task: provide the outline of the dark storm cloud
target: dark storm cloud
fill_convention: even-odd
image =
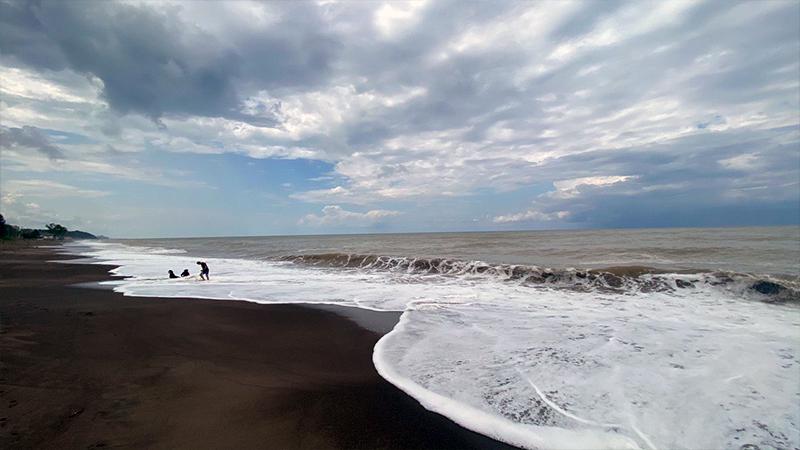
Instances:
[[[24,126],[20,128],[12,128],[0,126],[0,149],[17,149],[21,148],[34,150],[52,159],[60,159],[64,157],[63,151],[57,146],[52,143],[47,135],[41,130],[35,127],[28,126]]]
[[[8,0],[3,0],[0,5],[0,48],[4,54],[16,54],[34,67],[55,70],[60,70],[67,67],[67,62],[63,53],[48,35],[44,26],[34,13],[39,4],[32,2],[20,2]]]
[[[166,7],[162,10],[110,2],[56,1],[28,2],[4,1],[0,6],[0,49],[17,63],[40,69],[57,70],[68,69],[99,78],[103,83],[103,93],[112,108],[122,113],[135,112],[157,119],[166,114],[212,116],[219,116],[270,125],[269,117],[251,117],[240,112],[241,100],[238,83],[263,88],[310,83],[326,72],[333,46],[321,35],[309,31],[309,15],[298,14],[300,23],[284,23],[281,28],[269,29],[243,40],[240,47],[228,47],[216,37],[183,20],[179,7]]]
[[[202,114],[229,110],[235,106],[235,94],[230,81],[238,66],[234,55],[220,51],[208,56],[209,63],[203,62],[201,58],[192,59],[182,44],[179,30],[168,25],[177,18],[132,6],[112,4],[108,2],[61,2],[19,3],[4,3],[2,17],[9,21],[18,21],[27,27],[16,27],[20,40],[4,40],[4,53],[12,55],[24,63],[36,66],[52,54],[59,54],[49,63],[45,62],[42,68],[59,70],[65,66],[73,70],[100,78],[103,82],[105,97],[114,108],[124,113],[133,111],[157,118],[165,112],[188,112]],[[19,43],[29,39],[42,43],[36,49],[29,49]],[[214,48],[212,42],[203,51]],[[14,25],[6,22],[3,27]]]

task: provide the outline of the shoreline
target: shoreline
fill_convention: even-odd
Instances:
[[[57,249],[0,243],[0,448],[62,447],[73,448],[132,447],[166,447],[371,448],[513,448],[461,427],[445,417],[424,409],[418,402],[379,376],[372,363],[372,349],[389,321],[385,313],[358,312],[360,319],[328,307],[297,305],[263,305],[250,302],[125,296],[110,290],[87,288],[88,284],[111,279],[110,266],[49,262],[73,257],[57,253]]]

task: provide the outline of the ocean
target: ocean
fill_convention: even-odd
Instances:
[[[373,310],[402,312],[401,319],[376,345],[372,359],[380,375],[419,401],[425,408],[443,414],[466,428],[524,448],[742,448],[799,448],[800,440],[800,227],[766,227],[762,228],[664,229],[251,237],[84,241],[67,244],[71,252],[116,267],[113,272],[125,278],[107,283],[128,296],[188,297],[273,303],[329,304]],[[197,280],[199,258],[210,265],[210,282]],[[167,270],[191,270],[192,278],[167,279]]]

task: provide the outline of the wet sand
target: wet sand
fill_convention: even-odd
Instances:
[[[192,448],[381,448],[392,449],[509,448],[458,426],[442,416],[428,411],[379,376],[371,363],[372,348],[380,335],[335,312],[299,306],[265,306],[245,302],[125,297],[109,290],[87,288],[74,285],[108,279],[108,266],[51,263],[46,261],[63,258],[53,251],[29,245],[0,243],[0,448],[102,448],[109,447]],[[375,322],[386,322],[385,315]]]

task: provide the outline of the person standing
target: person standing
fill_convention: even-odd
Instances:
[[[200,277],[201,275],[201,280],[209,280],[209,268],[205,261],[197,261],[197,264],[201,266],[201,270]]]

